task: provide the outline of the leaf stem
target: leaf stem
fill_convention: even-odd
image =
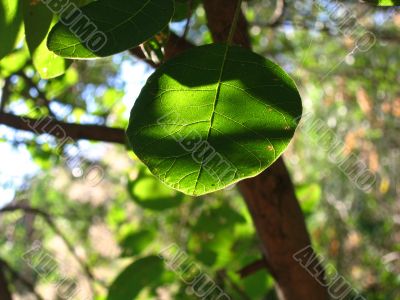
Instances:
[[[237,26],[238,21],[241,10],[242,2],[242,0],[238,0],[234,16],[230,30],[227,42],[228,46],[232,45],[235,32],[236,32]]]

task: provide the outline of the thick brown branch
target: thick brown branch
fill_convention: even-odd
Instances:
[[[17,129],[32,132],[36,134],[48,134],[62,140],[69,139],[75,141],[84,139],[85,140],[108,142],[121,144],[125,144],[126,139],[124,130],[119,128],[113,128],[97,125],[76,124],[61,122],[49,117],[38,119],[34,119],[26,117],[22,117],[7,113],[0,113],[0,124],[2,124]]]

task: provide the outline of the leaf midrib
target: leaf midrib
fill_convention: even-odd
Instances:
[[[224,72],[228,54],[230,46],[227,43],[226,47],[222,61],[221,68],[218,80],[213,103],[213,107],[210,118],[209,127],[207,134],[206,141],[208,143],[216,112],[216,108],[221,89],[222,83],[222,79]],[[203,169],[204,159],[204,154],[202,158],[202,159],[198,173],[195,183],[194,191],[192,192],[196,193],[197,188],[201,174]]]

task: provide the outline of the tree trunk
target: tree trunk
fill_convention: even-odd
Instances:
[[[310,240],[302,213],[294,192],[294,188],[289,174],[282,158],[280,158],[267,170],[255,178],[244,180],[238,184],[251,214],[262,245],[262,249],[266,260],[266,266],[276,281],[276,288],[279,299],[284,300],[322,300],[329,299],[326,288],[318,283],[293,257],[294,254],[310,245]],[[232,0],[204,0],[204,6],[207,16],[209,28],[215,42],[225,42],[229,34],[237,2]],[[251,49],[247,20],[241,13],[233,41],[238,44]],[[319,272],[319,281],[323,276],[323,272]],[[314,259],[313,265],[317,264]]]

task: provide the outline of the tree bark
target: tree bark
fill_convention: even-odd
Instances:
[[[280,158],[267,170],[256,177],[242,181],[238,185],[251,214],[262,245],[262,250],[266,260],[266,266],[276,281],[276,288],[279,299],[284,300],[322,300],[329,299],[326,288],[318,283],[293,257],[295,253],[305,248],[311,244],[301,209],[295,195],[293,186],[290,176],[282,158]],[[204,6],[208,21],[208,26],[215,42],[225,42],[228,37],[237,3],[237,1],[227,0],[204,0]],[[248,25],[243,13],[241,13],[233,42],[251,49],[250,39],[248,33]],[[323,278],[323,272],[319,272],[319,279]]]

